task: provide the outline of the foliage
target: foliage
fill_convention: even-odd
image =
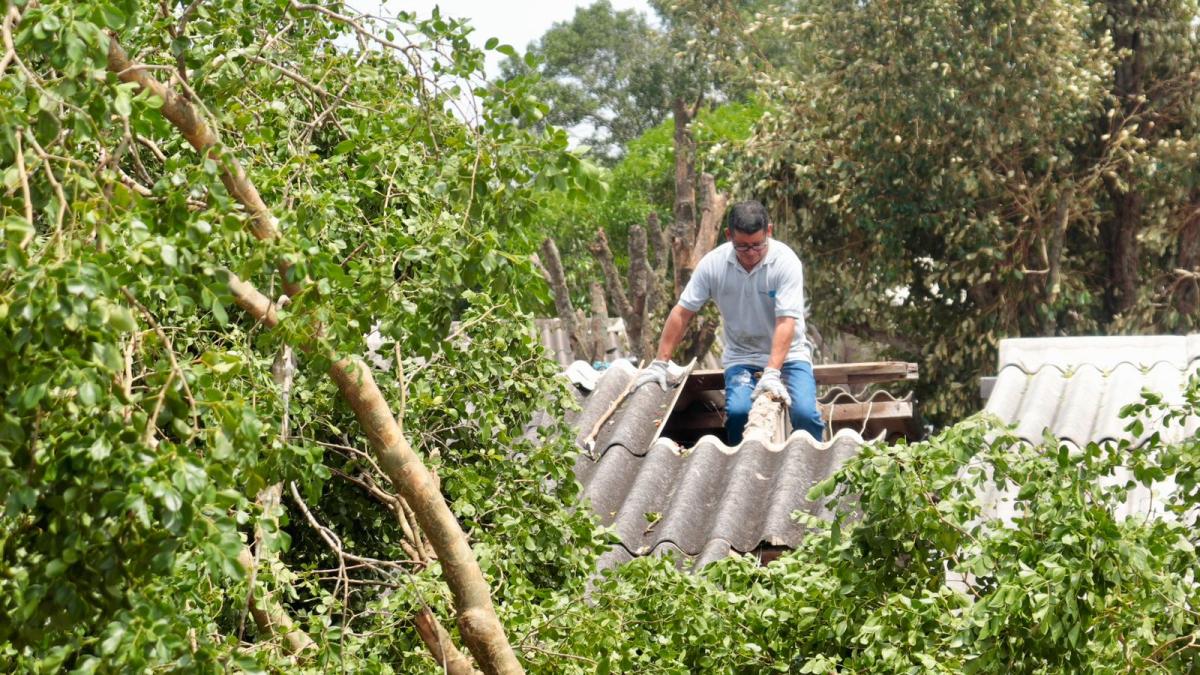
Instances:
[[[660,122],[669,114],[671,95],[671,57],[662,35],[643,14],[634,10],[614,10],[609,0],[599,0],[589,6],[578,8],[571,21],[557,23],[530,46],[524,58],[509,57],[502,65],[501,79],[506,79],[536,70],[542,77],[536,88],[538,98],[549,105],[546,122],[569,129],[581,126],[591,128],[587,141],[604,158],[618,157],[626,144]]]
[[[1180,434],[1187,417],[1200,413],[1200,379],[1193,379],[1183,404],[1166,407],[1156,395],[1126,411],[1134,428],[1162,423],[1185,441],[1169,446],[1157,432],[1136,449],[1126,442],[1080,448],[1048,440],[1042,445],[1025,444],[977,415],[921,443],[867,446],[832,478],[812,489],[811,499],[831,498],[840,515],[832,525],[815,519],[802,547],[761,568],[749,557],[727,559],[694,574],[676,571],[668,559],[641,558],[612,572],[592,593],[594,608],[566,608],[557,633],[572,654],[587,656],[603,672],[1071,672],[1186,671],[1197,666],[1196,604],[1195,472],[1200,440]],[[1185,518],[1148,518],[1124,506],[1132,490],[1156,486],[1163,508]],[[1185,487],[1170,493],[1159,482],[1170,475]],[[1003,511],[997,508],[997,488],[1010,500]]]
[[[974,379],[987,371],[997,340],[1006,336],[1194,329],[1195,218],[1194,157],[1196,147],[1197,6],[1189,1],[1154,3],[1143,12],[1138,3],[1029,2],[830,2],[811,4],[788,19],[796,41],[813,50],[810,68],[773,74],[764,84],[764,95],[777,103],[744,153],[744,185],[769,196],[787,237],[808,255],[814,324],[884,343],[891,354],[921,361],[927,414],[945,423],[973,409]]]
[[[753,93],[744,76],[721,65],[710,47],[713,11],[679,11],[667,3],[652,3],[657,15],[655,23],[636,10],[614,10],[609,0],[599,0],[578,10],[570,22],[557,23],[531,45],[523,58],[512,55],[502,65],[501,80],[535,72],[542,77],[534,87],[537,97],[549,106],[545,121],[582,134],[601,161],[611,164],[624,157],[633,141],[654,129],[670,116],[673,100],[678,97],[690,103],[703,98],[716,104],[747,101]],[[738,0],[730,11],[748,13],[763,3]],[[772,49],[771,56],[782,59],[783,49]]]
[[[670,224],[674,198],[674,121],[667,119],[627,144],[624,155],[605,175],[606,191],[582,197],[560,194],[547,195],[540,217],[548,233],[553,234],[562,252],[571,288],[579,296],[571,298],[577,306],[588,307],[587,282],[600,276],[587,248],[599,229],[605,230],[612,245],[614,255],[622,270],[627,267],[627,233],[630,225],[643,224],[651,213],[658,214],[664,223]],[[697,172],[713,173],[721,190],[731,183],[738,155],[736,148],[747,140],[755,123],[763,112],[762,104],[752,103],[729,103],[710,109],[703,109],[690,126],[697,143]]]
[[[401,356],[376,376],[389,400],[395,401],[417,449],[437,468],[444,493],[463,520],[506,619],[551,591],[580,586],[599,542],[586,513],[565,509],[576,493],[565,441],[534,445],[522,434],[535,411],[559,411],[565,399],[530,327],[530,312],[548,301],[530,266],[538,194],[556,185],[576,192],[596,187],[594,172],[566,149],[565,133],[527,131],[542,111],[522,78],[490,87],[479,78],[484,54],[468,46],[465,23],[434,16],[358,24],[287,2],[140,3],[128,0],[87,3],[49,1],[6,5],[17,59],[6,58],[0,89],[0,160],[8,189],[0,197],[4,255],[0,281],[0,383],[6,403],[0,422],[0,560],[0,659],[5,671],[284,668],[279,651],[245,617],[249,580],[236,558],[261,530],[255,593],[276,593],[321,648],[306,661],[313,668],[424,669],[429,663],[407,620],[425,602],[453,627],[437,564],[337,574],[338,563],[289,498],[282,513],[266,512],[253,501],[261,487],[295,480],[316,519],[339,535],[347,552],[384,560],[407,560],[396,519],[343,477],[381,476],[354,449],[367,447],[350,412],[320,374],[327,365],[305,355],[289,400],[290,438],[279,433],[285,403],[269,372],[283,336],[313,334],[340,352],[362,352],[365,334],[376,322],[385,341],[382,356]],[[137,94],[106,71],[107,30],[197,104],[223,140],[219,152],[240,158],[286,236],[276,244],[255,244],[242,213],[218,177],[220,156],[199,156],[159,114],[163,101]],[[226,268],[277,296],[282,282],[269,264],[280,255],[312,284],[285,307],[279,332],[256,326],[230,304]],[[485,107],[470,125],[450,113],[461,92],[474,88]]]

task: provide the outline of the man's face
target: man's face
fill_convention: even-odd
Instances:
[[[768,240],[772,233],[772,227],[769,223],[766,228],[753,234],[748,234],[727,228],[727,237],[732,243],[738,260],[744,267],[751,268],[758,264],[766,255]]]

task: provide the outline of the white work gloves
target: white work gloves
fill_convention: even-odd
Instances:
[[[634,390],[652,382],[658,384],[664,392],[668,390],[668,361],[660,360],[654,360],[650,365],[639,373],[636,380]]]
[[[786,388],[781,380],[781,371],[777,368],[765,368],[757,385],[752,393],[752,399],[755,399],[762,394],[766,394],[775,400],[783,402],[786,405],[790,406],[791,400]]]

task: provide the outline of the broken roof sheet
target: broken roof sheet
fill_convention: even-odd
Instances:
[[[795,547],[805,531],[790,515],[800,510],[822,518],[830,517],[821,503],[807,500],[808,489],[831,474],[860,449],[864,439],[856,432],[842,431],[827,443],[815,440],[805,432],[795,432],[784,443],[770,444],[749,440],[732,449],[713,436],[704,436],[694,448],[683,450],[669,439],[653,439],[674,393],[651,385],[632,391],[605,420],[604,416],[624,394],[638,371],[629,362],[619,361],[600,373],[583,364],[572,364],[567,375],[581,385],[581,409],[569,420],[583,442],[602,419],[594,440],[579,457],[574,471],[600,521],[614,530],[621,542],[599,561],[601,570],[640,555],[674,553],[701,566],[735,552],[747,553],[763,545]]]
[[[1021,439],[1034,443],[1041,442],[1044,429],[1060,439],[1078,446],[1128,438],[1124,428],[1130,421],[1119,417],[1124,405],[1140,401],[1142,389],[1148,389],[1160,393],[1168,403],[1180,401],[1189,376],[1200,368],[1200,335],[1183,336],[1131,336],[1060,338],[1027,338],[1003,340],[1000,345],[998,375],[985,409],[1007,423],[1016,425],[1016,433]],[[1195,433],[1197,426],[1195,422],[1187,427],[1168,430],[1168,442],[1178,435]],[[1140,439],[1128,439],[1139,443],[1156,430],[1151,424]]]

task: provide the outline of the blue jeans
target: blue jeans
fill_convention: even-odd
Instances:
[[[791,361],[785,363],[781,369],[782,379],[791,399],[789,414],[793,430],[805,430],[819,441],[823,438],[824,422],[816,405],[816,389],[811,364],[805,361]],[[752,404],[751,395],[756,385],[754,375],[762,373],[763,368],[749,365],[735,365],[725,370],[726,396],[726,427],[727,445],[734,446],[741,442]]]

